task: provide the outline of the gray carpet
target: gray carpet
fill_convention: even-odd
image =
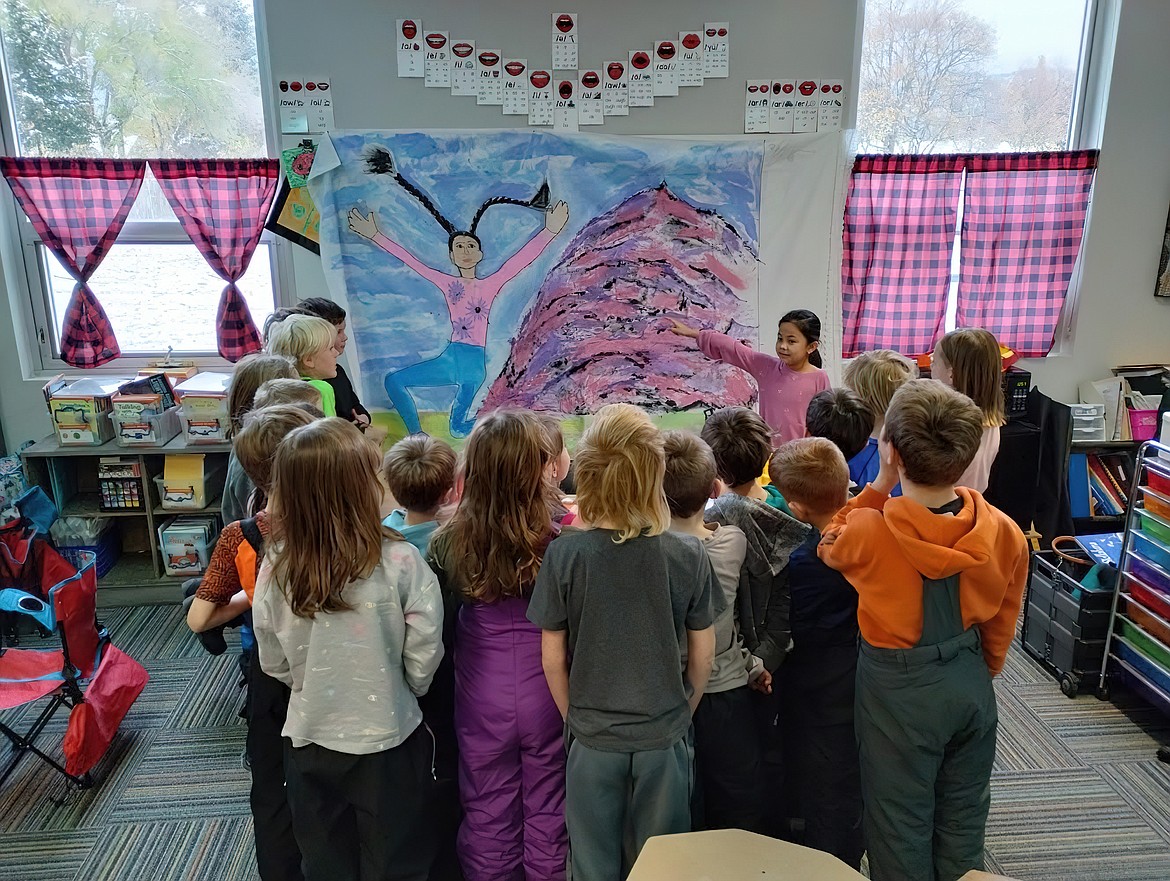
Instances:
[[[209,657],[186,630],[178,606],[109,610],[102,614],[118,645],[145,664],[152,678],[97,771],[99,786],[85,793],[72,792],[54,772],[28,758],[0,792],[0,881],[122,881],[188,879],[232,881],[256,877],[247,797],[248,773],[241,763],[245,728],[237,716],[240,700],[234,656]],[[1014,646],[998,688],[1001,722],[988,833],[988,869],[1026,881],[1098,879],[1113,881],[1165,881],[1170,878],[1170,767],[1155,761],[1157,743],[1170,742],[1170,721],[1135,699],[1103,704],[1089,694],[1069,701],[1040,667]],[[66,715],[60,712],[42,744],[56,746],[64,729]],[[27,708],[2,715],[8,725],[30,718]],[[0,745],[0,762],[8,755],[7,743]]]

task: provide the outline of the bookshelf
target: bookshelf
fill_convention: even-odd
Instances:
[[[114,519],[120,547],[120,555],[110,571],[99,579],[98,604],[104,607],[178,602],[184,577],[164,575],[162,554],[159,546],[158,527],[168,518],[180,513],[216,514],[220,512],[221,496],[214,497],[202,510],[186,512],[161,508],[153,477],[162,473],[164,457],[171,455],[206,455],[210,459],[220,459],[224,468],[231,445],[227,442],[189,444],[181,434],[164,444],[144,446],[122,446],[113,441],[97,446],[61,446],[53,435],[21,451],[28,483],[42,486],[63,515]],[[138,463],[142,506],[127,510],[101,510],[97,479],[98,460],[103,457],[117,457]]]
[[[1112,441],[1108,442],[1074,442],[1071,447],[1068,480],[1070,503],[1076,534],[1090,534],[1123,530],[1131,502],[1130,496],[1140,441]]]

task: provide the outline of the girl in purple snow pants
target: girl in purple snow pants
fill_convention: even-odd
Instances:
[[[559,531],[552,518],[560,499],[547,474],[561,453],[561,437],[554,438],[535,413],[504,409],[479,419],[464,449],[464,490],[455,514],[434,536],[427,551],[445,595],[447,608],[458,607],[454,639],[454,722],[459,755],[458,778],[464,819],[458,833],[457,850],[467,881],[564,881],[569,843],[564,820],[565,766],[563,722],[547,686],[541,659],[541,631],[526,619],[529,597],[546,547]]]

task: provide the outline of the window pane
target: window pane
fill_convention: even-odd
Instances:
[[[860,152],[900,153],[1030,151],[1067,148],[1087,0],[866,0],[858,117]]]
[[[123,354],[164,353],[169,345],[177,352],[214,354],[217,350],[215,321],[220,295],[225,285],[192,244],[115,244],[89,283],[109,317]],[[239,287],[259,329],[275,307],[268,245],[260,244]],[[53,311],[53,339],[58,352],[61,322],[74,288],[74,281],[50,252],[40,249],[48,267]]]
[[[252,0],[129,0],[0,0],[0,13],[20,154],[33,156],[78,155],[109,157],[221,157],[260,156],[266,153]]]

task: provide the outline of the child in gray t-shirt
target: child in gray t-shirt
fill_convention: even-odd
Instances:
[[[693,752],[688,737],[691,716],[708,682],[714,654],[714,617],[725,605],[704,548],[696,538],[669,533],[670,517],[662,487],[664,460],[662,437],[644,413],[629,404],[603,407],[580,441],[575,462],[581,532],[564,533],[548,547],[527,614],[543,630],[542,661],[551,692],[573,736],[566,769],[566,822],[570,838],[573,878],[604,879],[623,877],[623,832],[631,833],[634,852],[625,854],[627,870],[648,837],[689,831]],[[688,657],[684,674],[679,653],[685,644]]]

